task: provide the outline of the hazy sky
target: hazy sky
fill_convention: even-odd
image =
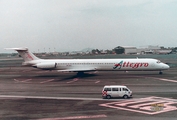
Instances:
[[[0,52],[4,52],[6,47],[28,47],[32,51],[49,51],[62,51],[81,50],[85,48],[111,49],[117,46],[135,46],[137,47],[151,45],[156,45],[168,47],[177,47],[177,0],[0,0]]]

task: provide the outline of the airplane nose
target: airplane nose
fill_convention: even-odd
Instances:
[[[170,66],[166,64],[165,63],[163,68],[165,69],[169,69],[170,67]]]

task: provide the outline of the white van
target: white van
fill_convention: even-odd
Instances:
[[[102,97],[105,98],[109,99],[113,97],[124,97],[122,98],[126,99],[130,97],[132,97],[132,91],[129,90],[126,86],[118,85],[108,85],[104,86],[104,87],[102,91]]]

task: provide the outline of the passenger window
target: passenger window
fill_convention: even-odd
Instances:
[[[112,88],[112,91],[118,91],[118,88]]]
[[[104,91],[111,91],[111,88],[105,88]]]

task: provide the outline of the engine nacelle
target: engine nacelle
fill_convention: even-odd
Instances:
[[[41,69],[45,69],[48,70],[49,68],[49,70],[57,68],[56,67],[57,63],[53,62],[47,62],[45,63],[39,63],[33,66],[33,67]]]

